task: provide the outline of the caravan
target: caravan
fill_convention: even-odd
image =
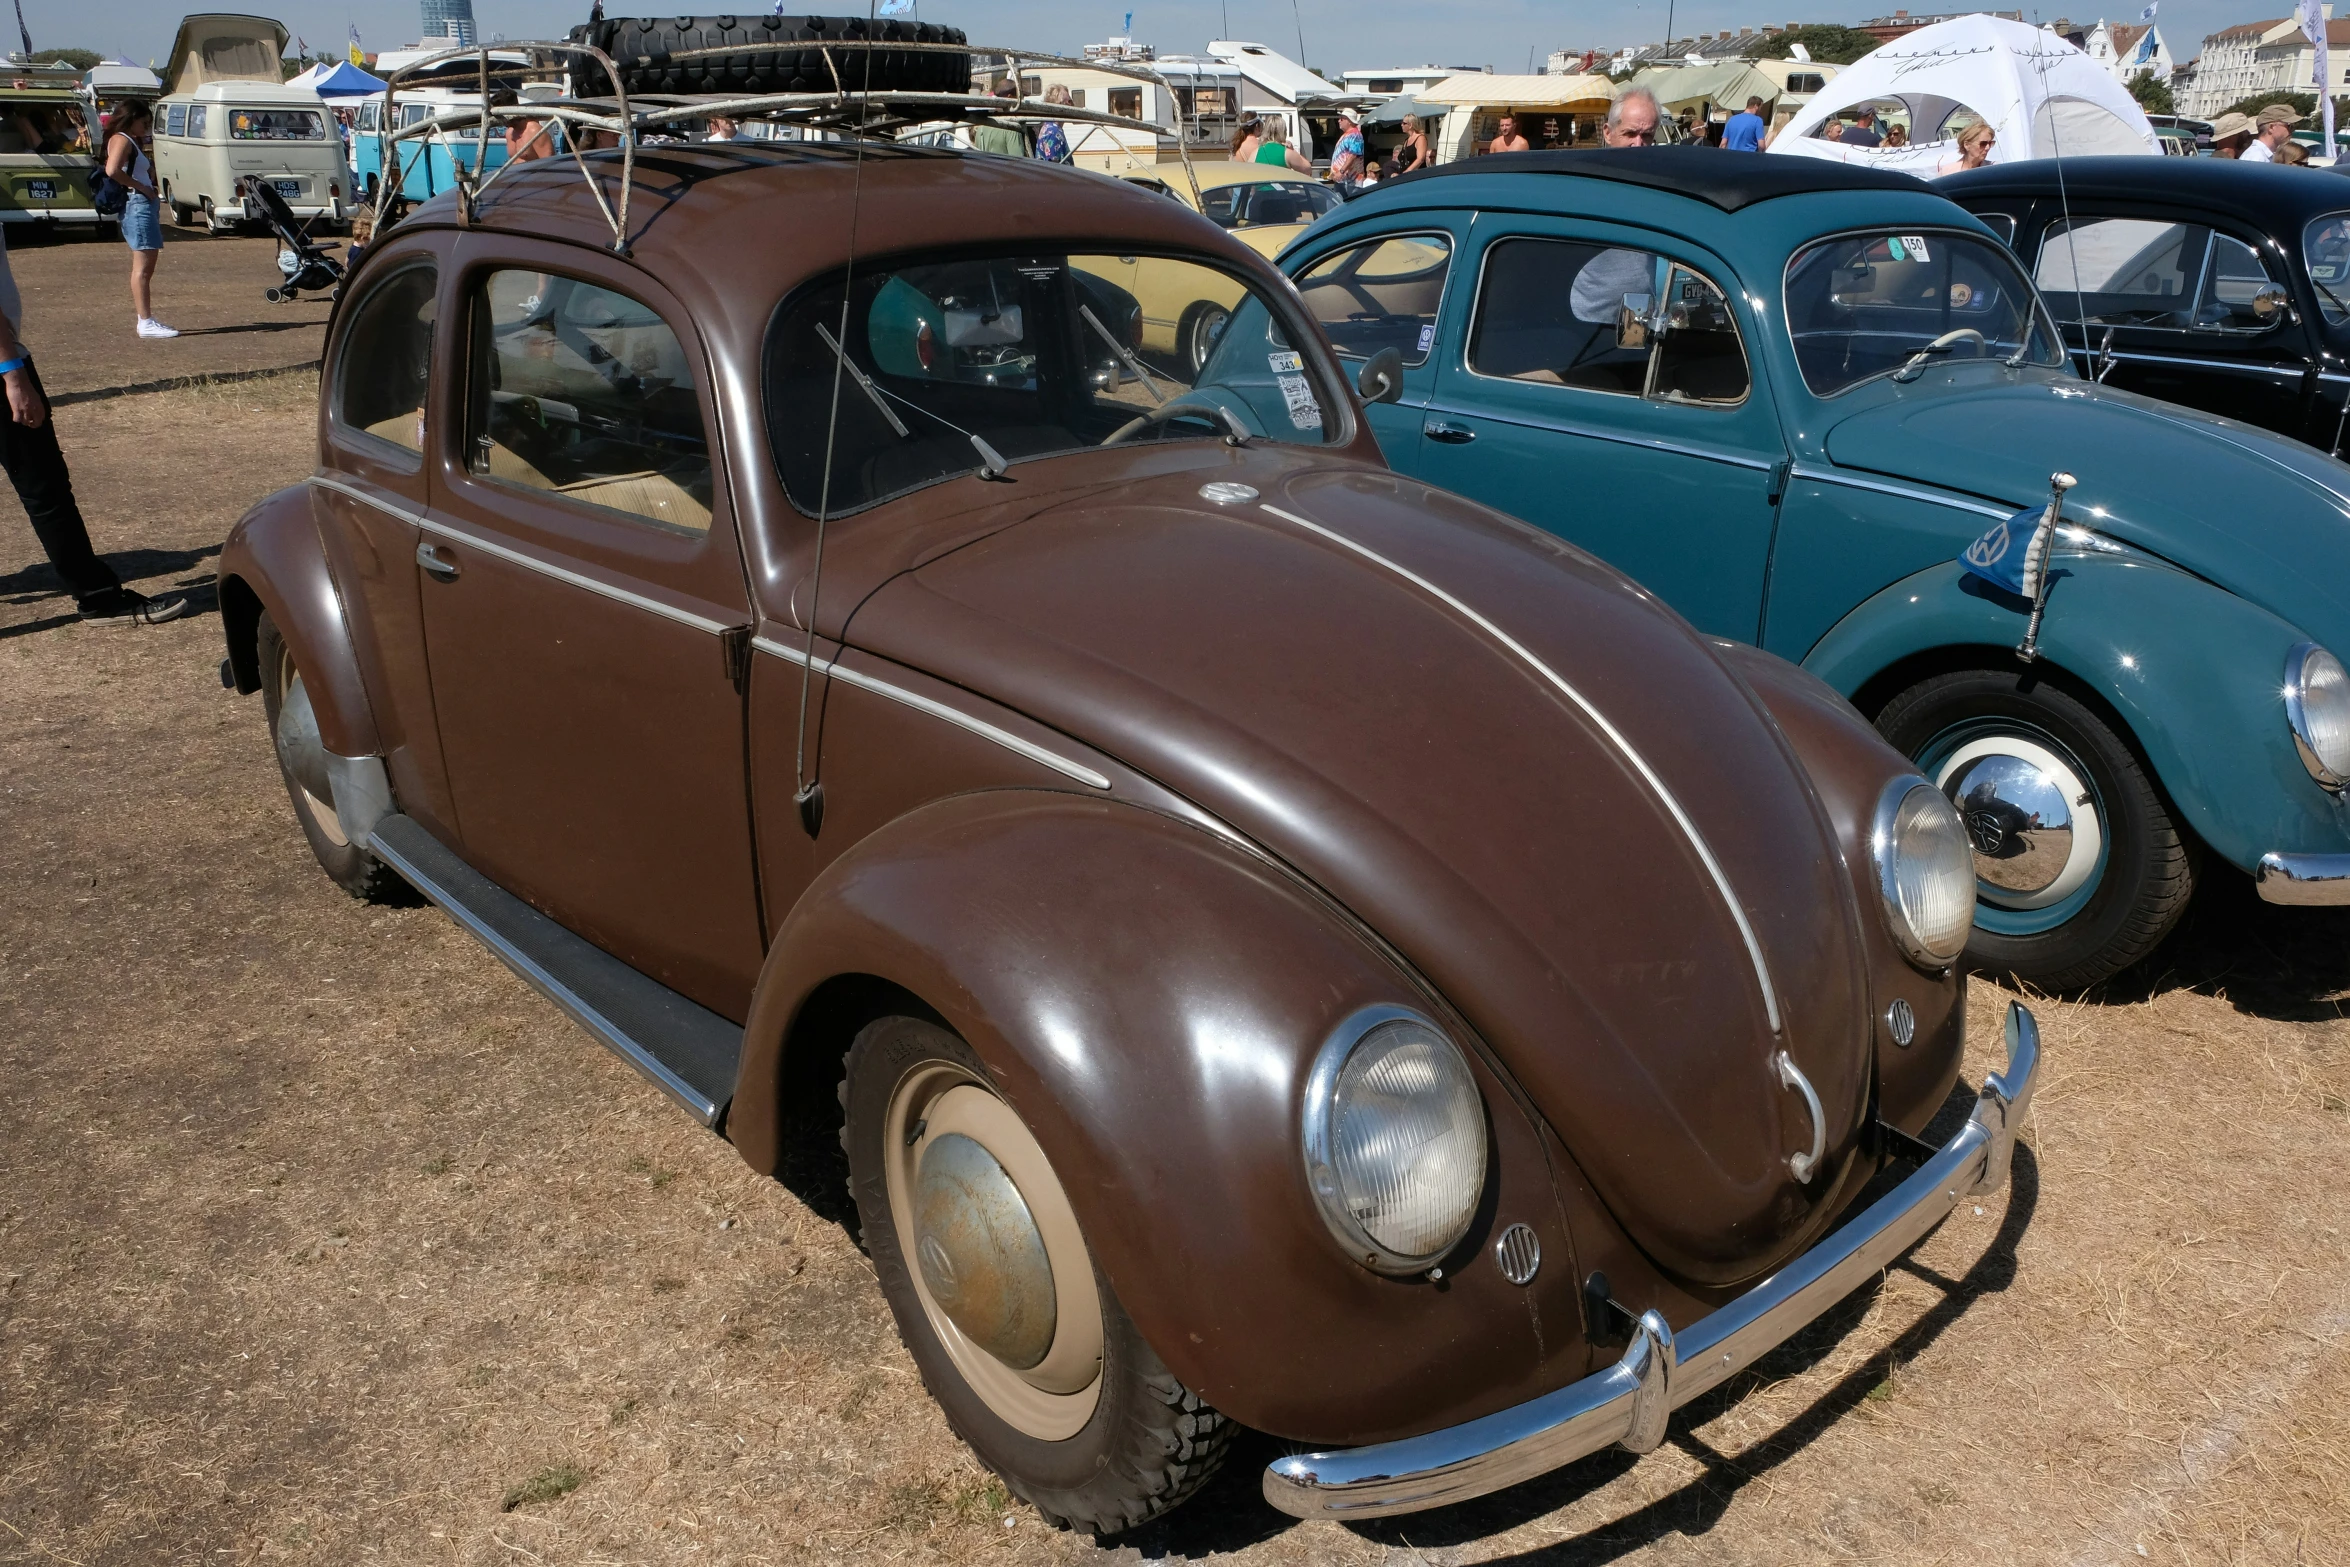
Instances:
[[[326,105],[314,90],[285,86],[279,64],[288,35],[282,24],[262,17],[206,14],[183,18],[166,70],[167,96],[157,105],[154,150],[161,195],[179,224],[201,223],[214,233],[262,218],[250,194],[255,182],[265,182],[299,218],[343,223],[348,217],[352,187],[341,144]]]

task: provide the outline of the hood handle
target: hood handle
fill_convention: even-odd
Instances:
[[[1813,1087],[1788,1053],[1783,1049],[1776,1054],[1774,1062],[1781,1085],[1800,1091],[1812,1123],[1812,1143],[1809,1151],[1788,1156],[1786,1163],[1798,1183],[1806,1183],[1817,1170],[1825,1151],[1825,1119],[1822,1104]]]

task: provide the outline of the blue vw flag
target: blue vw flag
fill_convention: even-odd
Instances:
[[[916,0],[880,0],[878,7],[878,15],[886,17],[912,15],[916,9]]]
[[[1958,559],[1964,571],[2025,599],[2036,599],[2044,576],[2058,511],[2054,505],[2026,509],[1997,524],[1970,544]]]

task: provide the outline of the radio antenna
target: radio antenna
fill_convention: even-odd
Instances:
[[[836,347],[810,581],[810,599],[805,627],[795,749],[795,801],[804,830],[812,839],[819,834],[823,812],[823,785],[808,761],[807,736],[809,700],[815,664],[814,649],[842,386],[848,362],[847,351],[861,195],[861,170],[865,150],[864,99],[860,96],[852,179],[852,199],[839,326],[833,340]],[[865,63],[864,90],[870,93],[871,29],[878,16],[878,0],[869,0],[867,47],[860,52]],[[847,91],[829,49],[825,56],[837,87]]]

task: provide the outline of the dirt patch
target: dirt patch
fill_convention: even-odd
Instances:
[[[253,701],[220,690],[217,616],[143,629],[73,622],[10,498],[0,501],[0,1309],[0,1563],[483,1562],[1094,1559],[1090,1542],[1049,1532],[969,1458],[926,1397],[848,1233],[821,1148],[787,1187],[761,1180],[429,909],[358,906],[318,875],[294,826]],[[2041,1004],[2049,1073],[2011,1192],[1960,1212],[1910,1257],[1759,1369],[1677,1418],[1665,1448],[1642,1462],[1606,1455],[1473,1506],[1361,1529],[1292,1524],[1258,1499],[1256,1470],[1279,1446],[1251,1437],[1199,1501],[1119,1549],[1269,1563],[1606,1561],[2343,1562],[2350,1535],[2350,1254],[2338,1175],[2350,1150],[2350,919],[2267,909],[2226,879],[2144,974],[2098,1004]],[[74,405],[57,417],[98,542],[146,589],[205,590],[220,538],[249,502],[312,466],[311,378],[291,376]],[[122,385],[130,371],[92,364],[34,320],[52,386]],[[1999,993],[1974,993],[1972,1075],[1993,1065]],[[223,351],[174,373],[251,369]]]

